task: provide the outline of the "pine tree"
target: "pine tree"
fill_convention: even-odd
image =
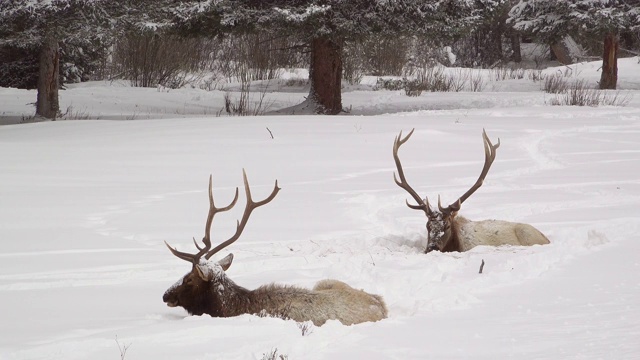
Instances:
[[[619,42],[619,32],[639,28],[640,1],[636,0],[522,0],[510,10],[509,21],[518,30],[531,33],[543,40],[550,43],[555,43],[567,34],[578,33],[585,33],[602,37],[604,43],[603,62],[601,78],[599,85],[601,89],[615,89],[617,85],[617,62]]]
[[[473,0],[266,0],[220,0],[216,1],[196,1],[184,2],[173,8],[175,24],[183,31],[204,35],[211,35],[223,32],[252,32],[259,31],[276,35],[296,35],[310,48],[310,94],[305,102],[315,113],[336,114],[342,111],[341,88],[343,45],[345,41],[373,34],[391,36],[403,34],[429,36],[444,42],[462,34],[469,29],[476,20]]]
[[[506,60],[507,56],[503,51],[504,47],[505,38],[509,38],[512,52],[511,57],[516,62],[521,62],[520,47],[520,41],[515,31],[506,23],[509,11],[513,5],[514,0],[476,0],[475,4],[477,19],[469,35],[453,44],[454,53],[459,57],[456,63],[462,66],[476,66],[489,67],[494,66],[500,62]]]
[[[155,26],[155,23],[150,21],[144,10],[148,8],[158,8],[158,3],[150,0],[33,0],[29,1],[19,0],[1,0],[0,5],[0,46],[7,46],[18,49],[23,49],[27,53],[37,53],[38,69],[36,115],[54,119],[59,115],[59,103],[58,96],[60,73],[61,43],[72,44],[84,44],[89,47],[91,43],[104,42],[110,35],[118,21],[127,21],[144,26]]]

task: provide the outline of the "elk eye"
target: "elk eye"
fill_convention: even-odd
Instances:
[[[190,278],[187,278],[185,282],[185,284],[190,284],[194,281]]]

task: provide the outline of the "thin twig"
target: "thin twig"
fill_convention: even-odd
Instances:
[[[274,139],[273,133],[272,132],[267,126],[266,128],[268,131],[272,139]]]
[[[482,258],[481,266],[480,264],[479,274],[482,274],[485,263],[483,259]]]
[[[120,356],[121,360],[124,360],[126,355],[126,353],[131,344],[122,344],[122,345],[119,343],[117,335],[116,336],[115,340],[120,352]]]

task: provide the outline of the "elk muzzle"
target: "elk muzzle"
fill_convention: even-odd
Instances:
[[[428,244],[425,250],[425,254],[429,253],[430,252],[435,250],[438,251],[440,250],[438,246],[434,243],[429,243],[431,244]]]
[[[170,307],[174,307],[178,306],[178,301],[169,292],[165,292],[165,293],[163,296],[163,302],[164,302]]]

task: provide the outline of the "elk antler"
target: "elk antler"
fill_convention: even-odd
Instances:
[[[449,214],[453,212],[459,211],[462,203],[474,193],[477,189],[481,187],[486,176],[495,158],[497,149],[500,145],[500,141],[499,137],[496,145],[492,144],[487,135],[484,129],[482,134],[484,146],[485,158],[484,166],[479,177],[473,186],[456,201],[445,208],[441,207],[440,198],[438,200],[438,206],[440,211],[444,214]]]
[[[393,149],[393,155],[398,173],[399,181],[394,171],[394,180],[397,185],[407,191],[414,199],[417,203],[417,205],[409,204],[408,199],[406,202],[407,206],[415,210],[423,210],[427,216],[430,216],[432,212],[426,197],[424,202],[422,199],[412,187],[407,183],[400,160],[398,155],[398,151],[401,145],[403,145],[408,140],[415,130],[414,127],[406,137],[402,138],[402,130],[395,139]]]
[[[276,180],[271,194],[266,198],[255,203],[252,198],[246,173],[243,168],[243,179],[247,203],[241,220],[237,222],[237,226],[236,233],[231,237],[217,246],[206,254],[204,258],[209,259],[213,255],[234,242],[239,238],[253,210],[268,203],[274,199],[280,189]]]
[[[245,170],[243,168],[243,175],[245,191],[247,196],[247,204],[241,221],[238,222],[236,233],[229,239],[210,251],[211,245],[210,232],[213,219],[217,213],[227,211],[234,207],[238,199],[238,188],[236,187],[235,195],[233,200],[228,206],[220,208],[215,207],[212,191],[212,177],[209,178],[209,196],[210,206],[205,227],[205,234],[202,240],[204,247],[200,247],[194,238],[194,244],[199,251],[195,254],[181,252],[172,247],[165,241],[166,245],[173,254],[179,258],[193,263],[194,265],[198,264],[200,259],[204,254],[206,259],[208,259],[220,250],[229,245],[238,239],[244,228],[252,211],[256,208],[270,202],[275,196],[280,189],[277,185],[277,179],[275,183],[274,189],[270,196],[263,200],[256,203],[251,198],[250,190]]]
[[[192,262],[193,264],[197,264],[202,255],[203,255],[211,248],[210,231],[211,225],[214,217],[217,213],[230,210],[237,202],[239,193],[237,186],[236,189],[234,198],[228,206],[220,208],[215,207],[212,191],[212,177],[210,174],[209,183],[209,198],[210,206],[205,228],[205,234],[202,240],[204,247],[200,247],[194,238],[193,240],[195,245],[199,252],[195,254],[192,254],[181,252],[170,246],[165,242],[170,251],[176,256],[184,260]]]

